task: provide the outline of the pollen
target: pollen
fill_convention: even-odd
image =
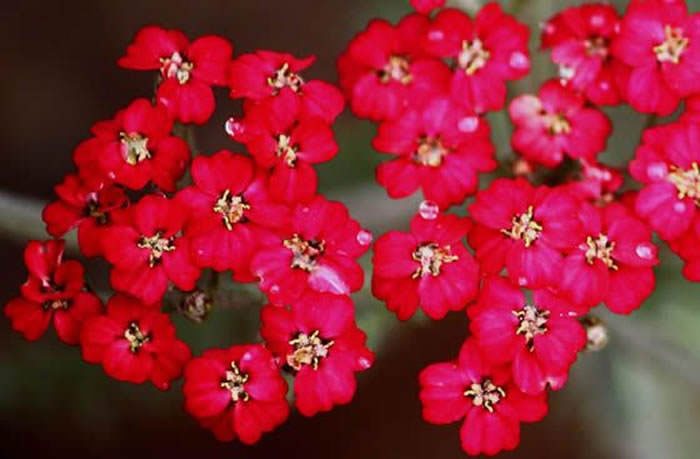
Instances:
[[[412,255],[412,259],[420,264],[412,276],[413,280],[430,275],[437,276],[441,273],[441,269],[443,265],[457,261],[459,257],[455,255],[451,254],[451,250],[449,246],[440,247],[437,243],[429,243],[418,246]]]
[[[246,402],[251,398],[245,389],[245,385],[249,379],[248,375],[241,372],[236,363],[232,361],[230,364],[230,369],[226,371],[224,380],[220,383],[220,387],[229,391],[232,401],[235,402],[241,401]]]
[[[178,83],[182,85],[186,84],[190,79],[192,71],[194,67],[193,63],[184,60],[181,54],[176,51],[168,58],[160,58],[161,68],[161,73],[164,78],[173,78],[177,79]]]
[[[544,310],[540,310],[535,306],[526,304],[521,310],[516,311],[512,311],[513,315],[519,320],[519,325],[516,331],[516,335],[523,335],[525,339],[528,350],[533,351],[534,349],[534,340],[535,336],[547,333],[547,323],[550,313],[549,311]]]
[[[584,43],[586,54],[591,57],[599,57],[604,59],[609,55],[609,51],[608,40],[603,37],[597,36],[599,37],[588,38]]]
[[[323,253],[325,249],[325,242],[312,240],[308,241],[302,238],[298,234],[294,234],[292,238],[284,241],[284,246],[292,252],[293,256],[291,266],[291,268],[297,268],[305,271],[310,272],[315,268],[316,261]]]
[[[65,310],[69,308],[69,301],[65,299],[58,299],[54,300],[47,301],[42,304],[42,308],[46,311],[53,310],[53,311],[60,310]]]
[[[689,44],[689,39],[684,36],[682,29],[666,25],[664,28],[665,41],[653,48],[657,61],[661,63],[668,62],[675,64],[679,63],[683,53]]]
[[[148,148],[148,138],[138,133],[128,133],[122,132],[120,134],[120,138],[123,148],[124,159],[128,164],[133,166],[148,159],[152,156]]]
[[[305,81],[297,74],[291,71],[288,63],[284,63],[272,76],[268,77],[267,82],[269,86],[273,89],[273,94],[278,94],[283,88],[288,87],[297,94],[300,91]]]
[[[319,335],[319,331],[317,330],[308,335],[302,332],[298,333],[296,337],[288,342],[293,347],[293,351],[287,355],[287,364],[297,372],[305,365],[310,365],[314,370],[318,369],[321,360],[327,357],[330,349],[335,343],[331,340],[323,340]]]
[[[277,137],[276,157],[282,158],[289,167],[294,167],[297,159],[297,155],[298,147],[292,144],[291,137],[283,134]]]
[[[144,344],[148,343],[151,339],[150,335],[143,333],[136,322],[131,322],[128,326],[124,332],[123,336],[127,340],[129,344],[129,348],[132,353],[137,353]]]
[[[228,189],[219,197],[212,210],[216,213],[221,214],[224,225],[230,232],[233,228],[233,225],[239,222],[245,218],[245,212],[250,210],[251,206],[245,202],[244,198],[240,195],[232,195]]]
[[[419,145],[415,153],[414,158],[415,162],[424,166],[435,167],[439,167],[442,163],[444,157],[449,153],[448,149],[444,147],[440,139],[431,137],[423,137],[420,141]]]
[[[672,166],[671,171],[668,175],[668,179],[676,188],[678,192],[678,198],[683,199],[687,197],[695,200],[696,204],[700,206],[700,166],[694,161],[689,169],[685,170]]]
[[[485,48],[482,41],[477,38],[472,41],[463,41],[461,51],[457,57],[458,66],[463,69],[467,75],[472,75],[482,68],[486,65],[491,56],[490,52]]]
[[[474,406],[481,407],[490,413],[494,413],[494,407],[507,395],[501,387],[497,386],[489,379],[485,379],[482,383],[474,383],[464,392],[464,396],[472,399],[472,403]]]
[[[412,74],[410,72],[410,64],[407,58],[400,56],[391,56],[382,70],[381,69],[378,73],[380,81],[385,84],[395,81],[400,83],[406,85],[412,82],[413,78]]]
[[[585,256],[588,264],[593,264],[596,259],[601,260],[610,270],[617,270],[618,268],[612,256],[615,245],[615,242],[608,239],[607,235],[601,234],[595,239],[591,236],[587,236]]]
[[[176,248],[174,244],[174,238],[164,238],[161,232],[158,232],[154,235],[149,237],[146,236],[142,236],[137,243],[137,247],[150,250],[149,259],[149,266],[152,267],[156,266],[160,261],[165,252],[173,252]]]
[[[539,237],[543,229],[543,228],[538,222],[534,220],[534,207],[530,205],[525,213],[513,217],[512,222],[512,227],[509,229],[501,229],[502,233],[511,238],[517,240],[522,240],[526,247],[530,247]]]
[[[567,118],[561,114],[551,114],[549,115],[545,115],[545,123],[547,130],[550,135],[563,135],[571,133],[571,125]]]

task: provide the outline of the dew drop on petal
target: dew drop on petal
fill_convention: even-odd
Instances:
[[[516,69],[525,69],[529,68],[530,63],[529,62],[529,58],[523,53],[519,51],[516,51],[511,54],[509,61],[510,66]]]
[[[666,165],[662,162],[656,162],[648,165],[647,170],[647,174],[649,178],[657,180],[661,180],[665,178],[668,174],[668,169]]]
[[[461,132],[468,133],[476,131],[479,125],[479,118],[476,116],[468,116],[459,120],[458,124],[458,128]]]
[[[441,30],[431,30],[427,35],[429,40],[432,41],[442,41],[444,38],[444,32]]]
[[[270,293],[273,294],[279,294],[280,290],[280,287],[277,285],[272,285],[270,288]]]
[[[558,70],[559,76],[561,79],[567,81],[572,79],[575,75],[575,71],[573,67],[568,66],[564,65],[560,65]]]
[[[371,367],[372,363],[370,360],[364,357],[360,357],[358,360],[359,365],[364,369],[367,369]]]
[[[653,257],[653,251],[652,247],[648,244],[641,243],[636,246],[635,251],[636,255],[641,258],[646,259],[652,259]]]
[[[674,211],[678,213],[684,213],[686,210],[686,204],[682,202],[676,202],[673,207]]]
[[[244,129],[243,125],[234,118],[232,117],[226,121],[224,126],[226,132],[229,136],[234,138],[241,135],[243,133]]]
[[[528,284],[527,279],[523,277],[519,277],[518,280],[518,285],[521,286],[526,286]]]
[[[434,220],[438,217],[439,213],[439,207],[436,203],[432,201],[425,200],[420,203],[419,209],[419,214],[423,219],[430,220]]]
[[[373,237],[372,233],[366,230],[362,230],[357,233],[356,239],[359,244],[363,246],[367,246],[372,243]]]

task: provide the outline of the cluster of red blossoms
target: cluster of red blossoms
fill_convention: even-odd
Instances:
[[[186,410],[220,439],[253,443],[288,417],[287,385],[281,371],[292,374],[295,407],[307,417],[350,401],[356,389],[355,373],[373,365],[365,334],[356,326],[351,294],[362,288],[365,274],[357,261],[370,247],[373,236],[350,217],[345,206],[318,195],[315,165],[332,159],[338,151],[331,126],[347,99],[354,115],[378,123],[373,148],[392,157],[378,167],[376,177],[391,198],[404,198],[420,190],[425,198],[407,231],[389,231],[374,243],[372,293],[403,321],[420,309],[433,320],[466,309],[470,332],[456,360],[430,365],[419,376],[424,419],[437,425],[463,421],[460,436],[463,449],[470,454],[494,454],[517,447],[521,423],[541,420],[547,412],[547,392],[564,387],[570,368],[587,344],[586,314],[601,303],[614,313],[627,315],[641,306],[654,290],[658,248],[652,241],[654,232],[685,261],[684,276],[700,282],[700,16],[688,12],[684,0],[632,0],[623,16],[608,4],[596,3],[568,8],[543,23],[541,42],[560,71],[536,93],[512,97],[507,108],[515,128],[510,143],[520,159],[481,191],[479,182],[498,167],[486,114],[506,107],[507,83],[530,73],[529,28],[490,2],[473,17],[438,0],[410,0],[416,11],[395,24],[375,19],[352,40],[337,62],[342,92],[326,82],[301,77],[313,60],[263,50],[233,58],[230,43],[212,35],[191,42],[179,32],[150,26],[140,31],[119,63],[124,68],[156,71],[158,80],[154,101],[138,99],[107,121],[99,122],[73,155],[77,170],[56,187],[57,201],[46,206],[43,217],[54,239],[77,227],[79,249],[85,257],[104,257],[111,265],[110,283],[116,292],[104,305],[85,282],[81,263],[63,260],[63,241],[30,242],[24,255],[30,277],[5,310],[15,329],[31,340],[41,337],[52,319],[60,340],[81,346],[84,360],[102,365],[108,375],[120,380],[166,388],[183,373]],[[262,308],[260,333],[265,343],[210,350],[194,358],[160,306],[172,291],[181,291],[194,303],[204,301],[198,288],[203,273],[230,271],[237,282],[257,282],[270,303]],[[625,104],[653,116],[673,113],[683,102],[684,112],[677,122],[647,128],[628,171],[642,190],[623,189],[624,172],[599,162],[613,128],[600,106]],[[248,150],[249,155],[223,151],[194,157],[182,134],[184,125],[207,123],[215,108],[212,86],[229,86],[231,97],[243,99],[243,116],[228,120],[225,131]],[[453,206],[466,206],[467,217],[446,212]]]
[[[700,15],[689,14],[684,0],[632,0],[623,16],[608,4],[592,3],[566,9],[543,23],[541,42],[559,68],[559,75],[543,83],[537,94],[519,95],[507,105],[514,128],[510,144],[519,157],[510,170],[479,191],[479,175],[497,168],[486,114],[506,106],[506,83],[529,73],[528,29],[494,3],[487,4],[473,17],[438,0],[411,0],[416,12],[403,17],[396,25],[376,19],[354,38],[338,62],[340,81],[354,115],[378,123],[373,148],[392,157],[377,168],[376,179],[393,199],[406,197],[421,189],[424,199],[407,232],[389,231],[374,243],[372,291],[401,321],[412,317],[419,307],[430,319],[441,319],[450,311],[467,311],[470,333],[456,360],[430,365],[419,376],[424,420],[438,425],[462,421],[461,445],[468,454],[494,454],[517,447],[521,423],[539,421],[547,413],[546,392],[564,387],[570,367],[587,345],[588,311],[602,303],[613,313],[628,314],[641,306],[654,290],[657,252],[651,233],[656,232],[686,263],[684,274],[689,280],[700,281],[700,63]],[[623,190],[623,172],[598,161],[612,132],[612,124],[600,107],[627,103],[637,111],[654,115],[669,115],[685,100],[685,115],[676,123],[647,129],[628,172],[645,186],[639,191]],[[444,212],[472,197],[466,207],[467,217]]]
[[[371,367],[374,356],[366,346],[366,335],[356,326],[353,302],[349,295],[362,287],[365,274],[356,260],[368,250],[373,236],[352,219],[344,205],[318,195],[314,164],[331,160],[338,151],[331,125],[344,107],[343,95],[334,85],[300,76],[314,58],[299,59],[289,54],[261,51],[232,58],[232,44],[218,36],[205,36],[191,42],[179,31],[146,26],[135,37],[118,64],[126,69],[154,71],[158,82],[153,100],[137,99],[110,119],[93,125],[90,138],[76,148],[73,158],[78,169],[55,188],[58,199],[45,207],[43,217],[52,240],[29,242],[24,255],[30,278],[21,286],[21,296],[9,302],[4,310],[15,329],[31,341],[40,338],[52,322],[61,341],[80,346],[85,361],[103,366],[105,373],[118,380],[136,383],[150,382],[163,391],[184,374],[185,409],[220,439],[253,443],[286,420],[290,411],[283,371],[293,376],[294,404],[303,415],[310,416],[350,402],[356,390],[355,373]],[[209,350],[194,358],[162,307],[176,291],[196,308],[191,312],[204,314],[209,302],[200,281],[228,270],[237,282],[257,282],[270,303],[262,308],[260,329],[264,343]],[[210,155],[195,155],[185,140],[187,125],[207,123],[215,110],[214,86],[228,86],[232,98],[243,99],[243,117],[227,121],[226,132],[249,149],[249,155],[222,150]],[[100,299],[85,281],[82,263],[63,259],[65,233],[77,228],[79,251],[86,257],[103,257],[111,264],[110,281],[115,295]]]

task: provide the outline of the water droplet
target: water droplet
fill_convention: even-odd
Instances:
[[[682,202],[676,202],[673,207],[674,211],[678,213],[684,213],[686,210],[686,204]]]
[[[444,39],[444,32],[441,30],[431,30],[428,34],[428,39],[432,41],[440,41]]]
[[[270,293],[275,295],[279,293],[280,292],[280,288],[279,286],[275,284],[270,287]]]
[[[603,26],[605,22],[605,18],[601,15],[599,14],[595,14],[590,17],[590,25],[596,28],[599,27]]]
[[[523,287],[527,285],[528,283],[527,279],[523,277],[519,277],[518,280],[518,285]]]
[[[479,118],[476,116],[469,116],[461,119],[458,123],[458,129],[462,132],[468,133],[476,131],[479,125]]]
[[[652,163],[647,167],[647,174],[649,178],[657,180],[661,180],[665,178],[668,174],[668,169],[666,165],[662,162],[658,162]]]
[[[423,200],[419,207],[419,213],[422,218],[428,220],[433,220],[437,218],[439,214],[439,206],[435,202],[431,201]]]
[[[235,118],[231,117],[225,123],[224,127],[227,134],[231,137],[235,138],[243,133],[244,127],[242,123],[238,122]]]
[[[302,213],[308,213],[310,211],[309,207],[303,207],[301,210]]]
[[[645,259],[652,259],[653,257],[654,251],[650,244],[640,243],[635,249],[635,253],[636,253],[638,257]]]
[[[359,365],[364,369],[367,369],[371,367],[372,366],[372,362],[368,359],[364,357],[360,357],[358,360]]]
[[[362,230],[358,232],[356,237],[357,241],[360,245],[367,246],[371,244],[373,239],[373,237],[372,233],[366,230]]]
[[[528,69],[530,64],[528,56],[523,53],[519,51],[516,51],[511,54],[509,61],[509,65],[514,68],[519,69]]]
[[[560,65],[559,67],[559,71],[558,71],[560,78],[567,81],[572,79],[575,75],[575,68],[564,65]]]

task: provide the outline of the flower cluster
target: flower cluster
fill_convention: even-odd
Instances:
[[[284,371],[293,377],[295,406],[307,417],[350,402],[356,390],[355,373],[368,369],[374,361],[363,331],[356,327],[352,294],[364,285],[364,273],[357,261],[369,248],[373,236],[353,220],[345,206],[319,195],[314,165],[331,160],[338,152],[331,124],[344,108],[343,94],[332,84],[302,76],[314,57],[300,59],[288,54],[264,51],[233,57],[231,44],[223,37],[207,36],[191,41],[179,31],[150,26],[139,31],[118,64],[125,69],[153,71],[157,84],[153,100],[137,99],[106,121],[97,122],[72,156],[78,169],[55,188],[58,199],[44,207],[43,218],[52,240],[29,242],[24,255],[29,276],[18,297],[7,304],[5,311],[15,329],[31,341],[40,338],[52,320],[60,340],[80,346],[84,361],[101,365],[107,375],[121,381],[152,384],[163,391],[184,374],[185,409],[219,439],[253,443],[286,420],[290,410]],[[194,358],[187,344],[180,340],[168,315],[175,301],[194,305],[200,322],[214,292],[205,290],[209,280],[229,270],[236,282],[257,283],[270,302],[261,311],[260,331],[265,342],[209,350]],[[229,120],[224,128],[234,140],[246,146],[249,154],[221,150],[210,155],[197,154],[186,141],[195,125],[207,123],[215,110],[215,86],[227,86],[232,98],[243,99],[243,115]],[[77,228],[77,244],[83,257],[102,257],[110,264],[110,283],[115,293],[104,303],[86,283],[81,262],[63,259],[65,234]]]
[[[108,120],[96,123],[72,156],[78,169],[55,188],[58,199],[44,208],[43,217],[52,240],[29,242],[24,254],[29,278],[4,309],[14,328],[30,340],[38,339],[52,322],[61,341],[80,345],[84,361],[99,364],[114,379],[166,388],[184,373],[185,410],[219,439],[254,443],[289,417],[288,380],[293,387],[293,404],[303,416],[311,416],[350,402],[356,390],[356,374],[374,364],[365,333],[356,325],[352,295],[363,287],[365,272],[357,261],[372,245],[372,235],[351,217],[346,207],[319,194],[315,165],[332,160],[339,150],[331,127],[347,102],[354,115],[377,124],[374,149],[391,157],[376,169],[376,179],[392,199],[406,198],[420,190],[424,198],[407,231],[392,230],[378,238],[373,249],[371,291],[399,320],[409,320],[419,309],[436,321],[457,310],[469,318],[469,333],[456,359],[427,366],[419,375],[423,419],[433,424],[463,423],[459,436],[465,453],[492,455],[518,446],[521,423],[539,421],[547,414],[547,392],[562,389],[581,351],[593,347],[590,312],[601,304],[614,314],[630,314],[641,306],[655,290],[654,266],[660,263],[654,233],[684,260],[684,277],[700,283],[700,60],[700,15],[689,13],[684,0],[631,0],[623,15],[607,4],[591,3],[565,9],[542,24],[541,43],[559,70],[533,93],[508,97],[507,84],[530,73],[529,29],[495,3],[487,3],[473,17],[438,0],[410,0],[415,11],[394,24],[377,18],[354,37],[337,61],[340,89],[303,75],[315,59],[262,50],[234,57],[229,41],[212,35],[190,41],[181,32],[150,26],[141,30],[118,63],[126,69],[154,71],[157,83],[154,100],[137,99]],[[212,281],[224,271],[239,283],[256,283],[268,300],[259,313],[262,342],[208,350],[195,358],[178,336],[165,307],[175,299],[199,322],[209,308]],[[624,103],[650,117],[628,171],[641,189],[630,188],[623,171],[599,161],[614,130],[605,107]],[[190,150],[188,131],[212,118],[215,86],[228,87],[230,97],[242,100],[242,113],[227,120],[225,130],[248,154],[222,150],[206,156]],[[100,299],[85,282],[83,265],[63,258],[65,234],[74,229],[82,256],[107,259],[114,296]],[[506,108],[514,127],[510,142],[516,157],[499,169],[487,114]],[[672,114],[683,103],[683,113],[676,122],[655,126],[656,117]]]
[[[420,308],[430,319],[442,319],[450,311],[467,311],[470,332],[456,360],[430,365],[419,376],[424,420],[438,425],[462,421],[461,444],[467,454],[494,454],[517,447],[521,423],[538,421],[547,413],[547,391],[564,388],[570,368],[589,343],[590,310],[601,304],[616,314],[631,314],[655,291],[654,266],[659,262],[652,232],[656,232],[686,263],[684,273],[688,279],[700,281],[700,218],[695,215],[700,202],[700,114],[696,87],[700,72],[694,58],[697,15],[689,14],[683,1],[633,0],[623,16],[607,4],[589,4],[568,8],[543,23],[541,43],[559,69],[559,75],[544,82],[537,93],[514,96],[507,106],[514,128],[510,144],[518,157],[481,191],[479,174],[496,169],[486,114],[506,107],[506,82],[525,76],[529,72],[528,29],[491,2],[473,16],[433,1],[411,1],[416,11],[402,18],[396,26],[377,19],[353,39],[338,62],[341,85],[356,116],[379,123],[373,148],[395,156],[377,168],[377,180],[393,199],[407,197],[420,188],[425,199],[406,232],[388,231],[374,245],[372,291],[401,320],[407,320]],[[638,111],[656,116],[669,114],[687,97],[686,111],[679,122],[647,129],[628,172],[645,186],[638,192],[625,190],[623,172],[598,161],[614,129],[601,107],[626,103]],[[466,205],[467,216],[448,213],[449,207]]]

